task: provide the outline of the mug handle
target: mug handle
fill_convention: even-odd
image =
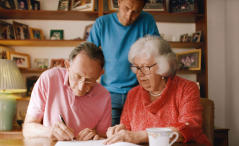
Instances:
[[[180,135],[176,132],[172,132],[174,133],[171,133],[169,137],[171,137],[169,138],[173,137],[174,134],[175,136],[175,138],[170,142],[169,146],[170,146],[175,143],[179,136]]]

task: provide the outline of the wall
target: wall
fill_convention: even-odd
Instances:
[[[239,119],[238,115],[239,107],[238,105],[239,101],[238,95],[239,79],[238,75],[239,73],[239,61],[238,57],[239,51],[239,36],[238,38],[239,30],[239,16],[238,18],[239,10],[239,0],[208,0],[208,42],[209,74],[209,97],[214,100],[215,104],[215,125],[219,127],[226,128],[230,128],[229,135],[229,145],[233,146],[237,146],[239,142],[238,136],[239,134]]]
[[[235,146],[237,146],[239,142],[238,135],[239,137],[239,118],[238,114],[239,108],[238,103],[239,105],[239,93],[238,95],[239,87],[239,57],[238,59],[239,51],[239,36],[238,38],[239,30],[239,15],[238,17],[239,11],[239,1],[237,0],[226,0],[226,22],[225,20],[226,26],[226,49],[225,47],[226,53],[226,94],[225,98],[226,102],[226,126],[231,129],[230,130],[230,145]]]

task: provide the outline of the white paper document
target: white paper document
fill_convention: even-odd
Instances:
[[[132,143],[124,142],[120,142],[113,144],[109,145],[105,145],[103,144],[104,140],[92,140],[88,141],[58,141],[55,146],[140,146]]]

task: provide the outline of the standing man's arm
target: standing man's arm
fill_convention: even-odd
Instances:
[[[100,22],[98,18],[93,25],[90,31],[89,37],[88,37],[87,41],[90,42],[94,43],[97,47],[101,46],[101,31]]]

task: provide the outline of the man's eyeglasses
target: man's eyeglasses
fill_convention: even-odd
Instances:
[[[146,75],[151,74],[150,69],[158,63],[156,63],[150,66],[144,66],[140,67],[138,66],[133,66],[132,64],[131,69],[132,71],[137,74],[137,73],[139,70],[144,74]]]
[[[76,75],[71,76],[74,78],[72,79],[78,82],[83,83],[87,85],[95,85],[96,83],[96,81],[92,81],[84,80],[83,79],[81,76],[74,74]]]

